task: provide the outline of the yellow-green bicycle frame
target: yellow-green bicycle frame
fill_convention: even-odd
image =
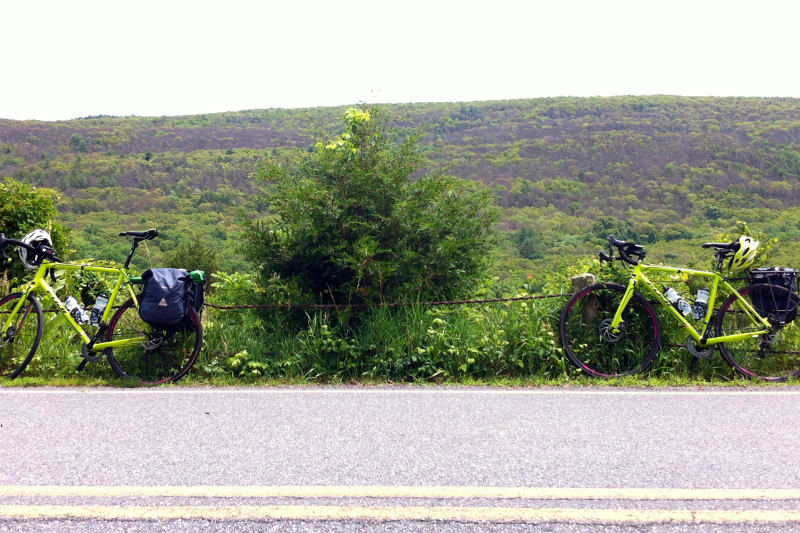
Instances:
[[[23,295],[5,321],[0,332],[0,336],[4,336],[27,300],[28,294],[46,294],[53,300],[59,311],[80,337],[84,345],[87,345],[90,352],[99,352],[109,348],[134,345],[147,341],[147,337],[143,335],[139,337],[92,343],[92,339],[85,330],[73,317],[55,291],[46,280],[49,271],[84,271],[110,275],[117,274],[117,280],[112,290],[101,320],[101,324],[107,324],[114,311],[114,303],[120,294],[127,291],[138,309],[138,301],[132,287],[130,277],[125,269],[114,267],[107,267],[84,264],[76,264],[55,262],[43,260],[34,278],[23,287],[22,291]],[[143,329],[147,327],[145,323],[142,323]]]
[[[768,333],[773,330],[769,321],[759,315],[746,299],[741,297],[737,291],[718,273],[706,271],[638,263],[634,267],[624,295],[612,319],[611,329],[614,333],[619,332],[619,327],[622,322],[622,314],[638,285],[645,285],[659,302],[666,307],[685,329],[688,334],[699,347],[712,346],[721,343],[733,343]],[[711,279],[711,285],[708,303],[708,311],[699,324],[699,331],[677,310],[647,276],[647,272],[690,276]],[[711,322],[714,306],[720,287],[729,294],[735,295],[741,308],[755,324],[760,325],[764,329],[731,335],[711,336]]]

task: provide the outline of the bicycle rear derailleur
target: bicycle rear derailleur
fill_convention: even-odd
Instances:
[[[142,347],[149,351],[153,351],[158,349],[163,343],[165,339],[165,335],[163,331],[157,330],[148,335],[148,340],[141,343]]]

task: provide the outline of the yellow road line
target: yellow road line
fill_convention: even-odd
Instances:
[[[426,486],[69,486],[53,485],[47,486],[8,485],[0,487],[0,497],[18,496],[73,497],[225,497],[254,498],[284,497],[303,498],[418,498],[441,499],[526,499],[551,500],[800,500],[800,489],[684,489],[662,488],[564,488],[530,487]]]
[[[607,523],[662,523],[667,522],[690,523],[800,523],[800,511],[756,510],[659,510],[528,508],[478,507],[349,507],[325,506],[172,506],[168,507],[148,506],[121,507],[115,506],[30,506],[4,505],[0,508],[0,519],[69,519],[155,520],[190,519],[215,520],[355,520],[395,521],[404,520],[437,521],[446,520],[450,521]]]

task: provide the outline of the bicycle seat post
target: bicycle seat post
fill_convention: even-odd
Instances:
[[[130,252],[129,253],[124,264],[124,268],[127,270],[134,254],[134,253],[138,246],[139,242],[144,239],[142,239],[137,237],[134,237]]]

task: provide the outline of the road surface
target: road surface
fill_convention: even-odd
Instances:
[[[549,530],[676,531],[699,528],[750,531],[790,531],[800,528],[800,468],[796,467],[800,442],[800,388],[764,388],[638,390],[605,388],[512,389],[495,388],[395,387],[177,388],[149,389],[0,389],[0,531],[19,528],[62,531],[124,531],[135,523],[146,529],[259,531],[268,526],[281,530],[348,531],[521,531],[546,524]]]

